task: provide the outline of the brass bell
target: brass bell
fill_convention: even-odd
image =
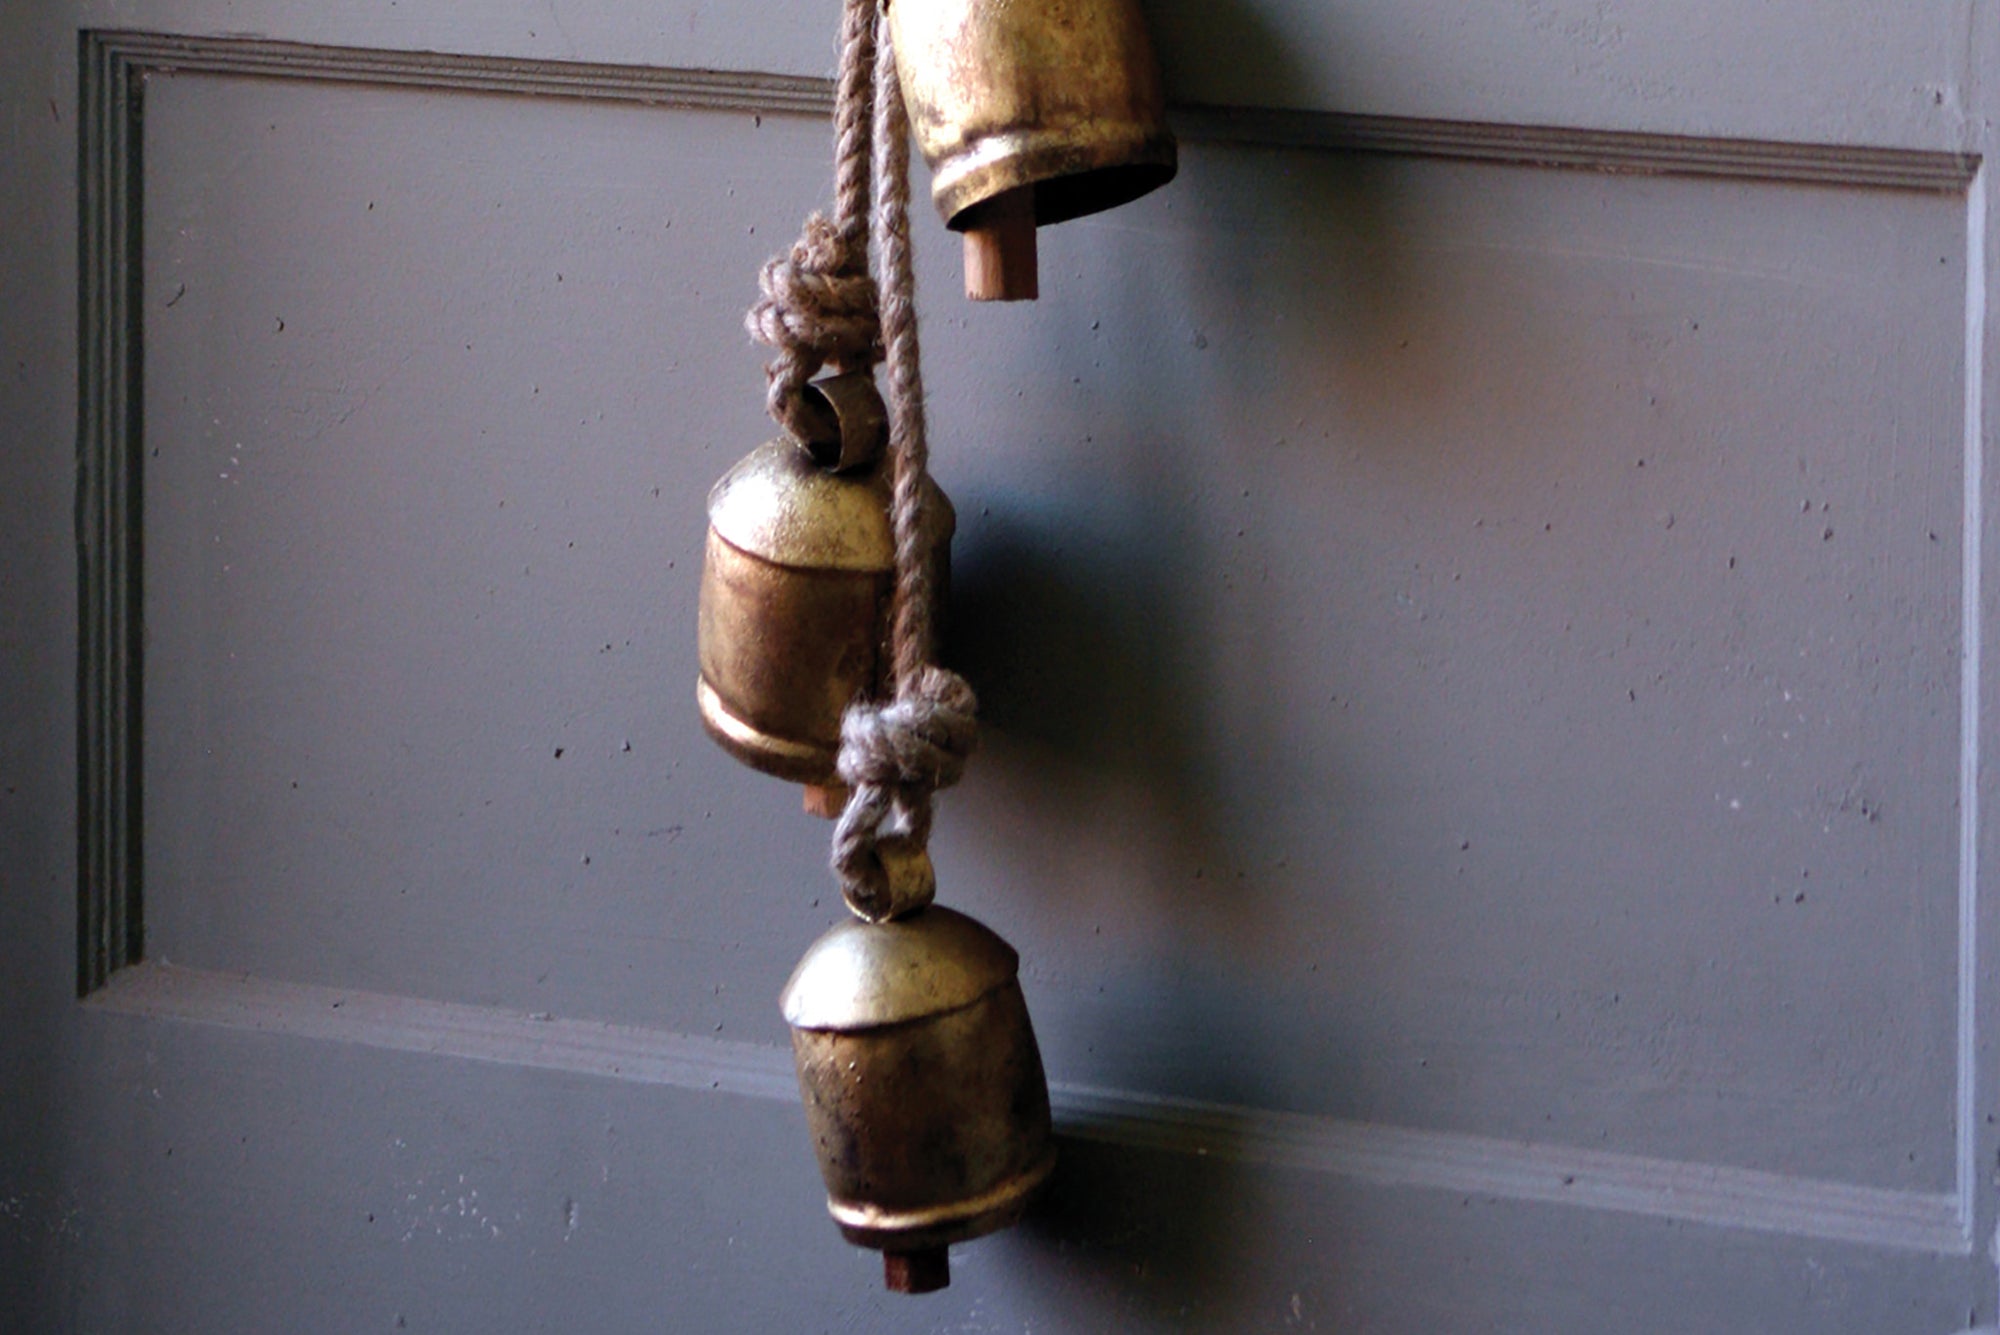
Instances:
[[[976,300],[1034,299],[1038,292],[1034,228],[1118,206],[1168,182],[1177,171],[1176,143],[1166,124],[1161,77],[1136,0],[892,0],[887,13],[901,89],[918,144],[933,173],[932,196],[948,227],[964,233],[967,295]]]
[[[709,523],[698,609],[699,709],[706,731],[732,755],[761,771],[807,785],[807,809],[836,816],[845,797],[834,774],[842,713],[858,694],[877,691],[883,669],[894,561],[888,469],[881,462],[883,408],[869,375],[853,372],[809,386],[808,402],[823,426],[813,441],[773,440],[739,461],[709,493]],[[955,522],[948,500],[929,481],[935,587],[946,587],[949,539]]]
[[[948,1284],[947,1245],[1003,1228],[1016,1220],[1055,1162],[1044,1072],[1017,977],[1018,955],[999,936],[963,914],[933,904],[905,917],[878,924],[850,919],[829,931],[810,947],[782,993],[810,1130],[828,1192],[829,1209],[848,1242],[883,1251],[888,1287],[923,1293]]]

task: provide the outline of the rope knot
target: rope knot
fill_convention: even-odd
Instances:
[[[883,703],[855,702],[843,717],[842,742],[836,765],[841,778],[848,786],[919,787],[932,792],[958,783],[977,738],[976,697],[965,679],[936,665],[926,665],[910,692]]]
[[[758,275],[762,298],[746,313],[745,326],[752,337],[778,353],[767,367],[769,409],[780,424],[797,433],[796,397],[811,376],[830,361],[855,369],[879,358],[880,328],[875,281],[868,272],[866,247],[818,212],[807,219],[802,234],[788,252],[767,261]]]
[[[976,741],[976,696],[963,678],[935,665],[926,665],[905,692],[886,702],[855,702],[844,715],[837,771],[853,791],[833,834],[832,866],[849,906],[862,917],[878,921],[908,913],[928,903],[934,891],[926,851],[931,824],[933,792],[957,783]]]

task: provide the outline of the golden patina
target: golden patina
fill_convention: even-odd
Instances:
[[[887,10],[900,83],[918,144],[933,173],[932,197],[948,226],[960,231],[978,225],[980,207],[1018,190],[1032,193],[1034,223],[1051,224],[1123,204],[1171,180],[1177,165],[1175,141],[1166,124],[1161,77],[1143,18],[1133,0],[894,0]]]
[[[809,785],[833,784],[842,713],[857,695],[876,693],[882,685],[895,552],[889,511],[891,483],[880,453],[881,400],[843,378],[816,386],[829,425],[827,438],[805,444],[786,439],[771,441],[738,462],[713,488],[698,611],[698,704],[706,731],[732,755],[762,771]],[[954,518],[948,499],[926,479],[937,586],[943,588]]]
[[[783,993],[808,1122],[827,1189],[829,1209],[848,1241],[907,1260],[1001,1228],[1016,1220],[1054,1163],[1046,1080],[1018,979],[1018,956],[1000,937],[964,914],[935,905],[886,923],[845,922],[826,933],[807,951]]]

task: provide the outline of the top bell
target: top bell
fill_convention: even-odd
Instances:
[[[902,93],[920,149],[933,172],[932,196],[948,227],[965,233],[967,295],[975,299],[1032,299],[1038,294],[1034,228],[1125,204],[1172,179],[1177,167],[1176,143],[1165,122],[1163,87],[1148,34],[1134,0],[892,0],[887,13]]]

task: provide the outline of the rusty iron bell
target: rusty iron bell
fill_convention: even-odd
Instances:
[[[1168,182],[1177,171],[1176,143],[1166,124],[1162,80],[1137,0],[892,0],[887,15],[901,88],[918,144],[933,173],[932,196],[948,227],[964,233],[967,295],[977,300],[1033,299],[1038,293],[1034,228],[1115,207]]]
[[[1046,1080],[1017,975],[1018,955],[1001,937],[967,916],[934,904],[881,924],[852,919],[832,928],[808,949],[782,994],[810,1130],[828,1192],[828,1208],[849,1243],[883,1251],[886,1283],[894,1291],[927,1292],[948,1284],[947,1246],[1013,1224],[1055,1163]]]
[[[807,406],[816,423],[812,441],[772,440],[738,462],[712,489],[698,616],[698,703],[704,727],[723,748],[755,769],[807,785],[806,807],[817,814],[835,816],[846,799],[834,773],[842,713],[858,694],[877,692],[884,669],[894,561],[889,472],[883,464],[884,411],[870,375],[849,372],[808,386]],[[949,539],[955,522],[949,502],[929,479],[935,588],[946,587]]]

